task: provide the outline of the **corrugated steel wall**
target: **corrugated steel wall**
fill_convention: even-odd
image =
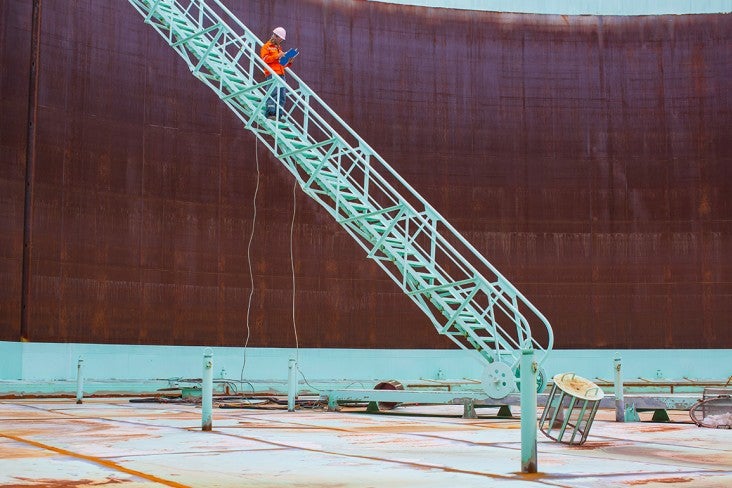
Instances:
[[[288,27],[288,45],[301,48],[295,70],[547,315],[554,327],[558,348],[732,348],[732,138],[732,15],[637,17],[571,17],[456,11],[362,2],[230,1],[231,9],[262,38],[277,24]],[[124,1],[3,0],[0,13],[0,340],[159,344],[243,345],[250,287],[247,252],[257,174],[254,139]],[[298,192],[294,234],[297,333],[300,347],[451,347],[324,211]],[[260,181],[252,259],[254,290],[251,312],[251,346],[294,346],[289,236],[293,208],[291,176],[259,147]]]

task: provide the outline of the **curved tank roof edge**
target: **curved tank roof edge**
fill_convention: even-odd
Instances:
[[[542,1],[530,0],[367,0],[369,1],[413,6],[501,12],[564,15],[605,15],[626,16],[703,14],[728,13],[732,12],[732,0],[667,0],[663,1],[653,0],[585,0],[581,1],[573,0],[546,0]]]

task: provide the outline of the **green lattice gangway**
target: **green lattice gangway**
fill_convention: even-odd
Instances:
[[[422,197],[290,69],[286,83],[276,75],[263,80],[263,71],[269,69],[258,55],[262,42],[218,0],[128,0],[187,63],[193,75],[213,90],[241,121],[292,173],[305,193],[322,205],[365,251],[427,316],[439,333],[447,336],[463,349],[478,351],[497,393],[502,395],[515,389],[513,378],[503,378],[518,368],[522,349],[535,349],[540,364],[553,344],[552,329],[546,318]],[[279,114],[281,121],[266,119],[263,108],[270,92],[285,85],[289,108]],[[540,327],[535,337],[531,333],[531,326]]]

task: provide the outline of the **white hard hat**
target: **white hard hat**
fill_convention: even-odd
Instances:
[[[273,34],[277,35],[279,37],[283,40],[287,39],[286,38],[286,30],[282,27],[277,27],[273,30]]]

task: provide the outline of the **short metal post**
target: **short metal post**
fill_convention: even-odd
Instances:
[[[622,365],[620,353],[616,353],[614,360],[614,391],[616,415],[616,422],[625,422],[625,413],[624,392],[622,376]]]
[[[211,348],[206,348],[204,351],[203,367],[202,384],[202,431],[212,431],[213,387],[213,352]]]
[[[537,457],[537,390],[536,392],[538,366],[534,360],[534,349],[522,349],[520,371],[521,393],[520,405],[521,411],[521,468],[523,473],[536,473],[538,468]]]
[[[295,408],[295,400],[297,391],[297,364],[295,358],[290,358],[288,364],[288,412],[294,412]]]
[[[80,356],[77,363],[77,378],[76,401],[77,404],[82,404],[83,394],[83,358]]]
[[[464,408],[463,417],[461,418],[470,419],[476,419],[478,418],[473,401],[469,401],[464,404]]]

